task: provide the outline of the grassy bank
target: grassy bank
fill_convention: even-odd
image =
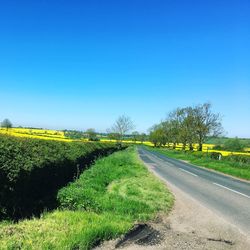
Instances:
[[[154,177],[142,164],[138,159],[135,148],[129,148],[126,150],[115,153],[105,158],[98,160],[95,165],[83,173],[78,180],[61,189],[58,194],[58,200],[61,208],[51,213],[44,214],[42,218],[22,221],[16,224],[2,222],[0,225],[0,249],[89,249],[102,240],[113,238],[124,233],[130,229],[135,222],[140,221],[144,221],[152,218],[160,211],[168,212],[173,203],[173,196],[169,193],[164,184]]]
[[[244,179],[249,180],[250,180],[250,165],[247,163],[238,162],[234,161],[229,161],[230,157],[223,157],[222,160],[218,160],[212,159],[205,154],[207,153],[195,152],[191,152],[193,153],[188,152],[180,151],[169,149],[163,148],[165,149],[146,147],[150,150],[158,152],[163,154],[169,157],[182,160],[185,160],[195,165],[204,167],[218,171],[227,174]]]

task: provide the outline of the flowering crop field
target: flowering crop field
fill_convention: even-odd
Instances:
[[[38,129],[32,128],[34,129],[24,128],[11,128],[7,130],[4,128],[0,128],[0,134],[5,134],[18,137],[23,137],[40,139],[51,140],[70,142],[75,141],[85,141],[88,139],[75,140],[77,139],[72,139],[65,137],[64,132],[62,131],[56,130],[42,129]],[[212,148],[216,145],[214,144],[203,144],[203,152],[216,152],[221,153],[222,156],[237,155],[246,155],[250,156],[250,148],[246,148],[245,151],[241,152],[235,152],[219,150],[215,150]],[[138,141],[128,140],[124,140],[123,143],[134,144],[134,143],[139,144],[142,142]],[[101,138],[100,142],[106,143],[104,142],[116,142],[116,140],[104,139]],[[182,143],[178,143],[176,146],[176,150],[181,150],[182,148]],[[146,141],[142,143],[144,144],[142,145],[153,146],[152,142]],[[194,149],[196,152],[198,148],[198,144],[194,144]],[[172,142],[169,146],[173,146]],[[190,149],[186,146],[186,150]]]
[[[219,150],[215,150],[212,148],[216,145],[212,144],[203,144],[203,148],[202,151],[205,152],[216,152],[221,153],[222,156],[237,155],[246,155],[250,156],[250,153],[246,151],[249,151],[248,147],[247,149],[246,147],[245,151],[241,152],[235,152]],[[176,146],[176,150],[182,150],[182,143],[178,143]],[[195,151],[197,151],[198,147],[198,144],[193,144],[194,150]],[[189,148],[187,145],[186,150],[189,150]],[[172,142],[171,144],[170,142],[170,146],[173,146]]]
[[[12,128],[8,129],[8,130],[4,128],[0,128],[0,134],[4,134],[12,136],[21,137],[32,138],[39,139],[54,140],[59,141],[63,141],[70,142],[74,140],[67,138],[66,138],[63,131],[52,130],[40,129],[19,128]]]

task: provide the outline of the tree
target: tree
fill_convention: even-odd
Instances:
[[[145,133],[141,133],[140,135],[139,133],[139,140],[141,143],[142,145],[145,140],[146,142],[147,135]]]
[[[84,133],[80,131],[70,130],[64,130],[64,136],[71,139],[79,139],[79,140],[83,138],[84,137]]]
[[[124,137],[124,135],[130,131],[135,128],[135,127],[130,117],[123,115],[119,117],[114,124],[111,129],[112,133],[115,133],[119,134],[121,141]]]
[[[167,120],[168,122],[169,132],[169,136],[173,144],[173,149],[177,148],[176,147],[176,145],[180,140],[180,134],[181,122],[181,118],[180,113],[181,115],[181,110],[182,109],[178,108],[177,109],[169,113]]]
[[[221,147],[225,150],[232,151],[239,151],[239,152],[244,150],[244,145],[237,137],[235,138],[226,140],[225,144],[224,142],[224,147]]]
[[[198,142],[199,146],[197,151],[202,151],[202,146],[207,136],[217,136],[221,134],[223,130],[222,127],[220,114],[212,112],[210,103],[203,103],[205,104],[198,105],[193,108],[193,111],[194,127]]]
[[[154,125],[150,130],[149,139],[154,145],[154,147],[156,147],[165,146],[167,142],[167,138],[163,125],[163,123],[159,123],[161,124]]]
[[[110,140],[114,140],[119,141],[120,139],[120,135],[117,133],[108,132],[107,136]]]
[[[137,140],[139,140],[139,132],[137,131],[135,131],[131,133],[134,143],[136,143]]]
[[[97,136],[97,132],[96,134],[95,129],[91,128],[90,128],[86,130],[85,133],[87,136],[89,141],[94,141],[98,140]]]
[[[12,124],[10,120],[6,118],[6,119],[3,120],[1,124],[2,129],[3,128],[7,128],[5,129],[7,130],[12,127]]]
[[[149,139],[151,143],[152,142],[154,145],[154,147],[160,146],[160,135],[161,137],[160,131],[156,129],[157,130],[152,130],[149,135]]]
[[[182,143],[182,147],[184,151],[185,150],[188,143],[190,151],[191,150],[193,150],[193,144],[196,140],[197,139],[195,131],[195,125],[193,111],[192,107],[188,107],[180,109],[179,110],[179,119],[180,123],[179,136],[180,142]]]
[[[211,136],[217,136],[221,134],[223,130],[220,121],[221,119],[219,114],[216,114],[211,111],[211,104],[205,102],[204,104],[193,107],[178,108],[174,110],[168,114],[167,119],[159,124],[154,125],[150,130],[150,141],[156,146],[163,146],[170,143],[173,143],[173,149],[176,149],[176,144],[181,142],[184,150],[185,150],[187,145],[189,145],[189,149],[193,151],[193,144],[197,141],[199,145],[198,150],[202,151],[202,146],[206,137]]]

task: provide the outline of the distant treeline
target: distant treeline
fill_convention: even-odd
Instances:
[[[97,157],[109,154],[117,150],[117,146],[113,144],[87,143],[79,143],[75,142],[71,143],[12,137],[3,135],[0,135],[0,218],[7,218],[16,219],[37,215],[45,209],[55,208],[55,201],[57,190],[71,181],[79,175],[81,171],[94,161]]]
[[[204,104],[191,107],[178,108],[169,113],[166,119],[160,123],[153,126],[150,133],[149,137],[151,142],[156,146],[163,146],[168,145],[171,143],[173,144],[173,148],[175,148],[177,143],[182,143],[184,151],[188,146],[190,150],[193,150],[193,144],[198,142],[199,146],[197,150],[202,151],[202,146],[204,142],[208,136],[216,136],[221,134],[223,130],[222,128],[220,115],[212,112],[210,103],[204,103]]]

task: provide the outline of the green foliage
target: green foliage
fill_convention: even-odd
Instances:
[[[79,139],[79,140],[85,137],[85,133],[80,131],[72,130],[65,130],[64,133],[65,137],[72,139]]]
[[[210,158],[217,160],[220,160],[222,158],[222,154],[218,152],[211,152],[207,154],[211,157]]]
[[[184,151],[187,145],[189,146],[190,150],[193,150],[193,143],[199,143],[198,150],[202,152],[202,147],[206,137],[213,135],[213,136],[217,136],[221,134],[223,129],[220,120],[220,115],[212,112],[211,108],[211,104],[206,103],[192,107],[178,108],[169,113],[167,119],[159,124],[155,125],[151,128],[150,137],[150,141],[156,146],[160,146],[172,143],[173,149],[175,148],[177,143],[182,143]]]
[[[215,150],[223,150],[224,149],[222,145],[216,145],[212,148]]]
[[[250,156],[244,155],[231,155],[226,158],[228,161],[237,162],[243,164],[248,164],[250,167]]]
[[[4,119],[1,123],[1,127],[8,129],[12,127],[12,124],[10,120],[8,119]]]
[[[0,138],[0,217],[18,218],[40,213],[43,208],[55,207],[55,194],[58,189],[66,184],[79,174],[86,166],[90,164],[98,157],[114,151],[116,148],[114,144],[83,143],[77,142],[71,143],[12,137],[1,135]]]
[[[142,134],[139,134],[138,140],[142,143],[147,140],[147,135],[144,133],[140,133]]]
[[[159,188],[160,183],[153,178],[137,159],[133,149],[131,148],[126,150],[126,152],[118,152],[109,157],[97,161],[95,166],[85,171],[78,180],[72,183],[58,192],[58,200],[61,208],[67,209],[78,210],[93,211],[97,213],[110,211],[109,212],[125,216],[130,216],[135,219],[144,219],[149,218],[153,211],[168,209],[169,207],[170,196],[163,193],[167,192],[165,188],[161,191]],[[146,197],[150,197],[150,199],[146,199]]]
[[[242,142],[243,141],[237,138],[227,138],[229,139],[225,140],[223,144],[218,144],[213,147],[213,149],[219,150],[223,150],[227,151],[238,152],[236,151],[240,152],[244,151],[244,149],[246,146],[246,144]]]
[[[92,212],[74,211],[56,211],[42,215],[40,219],[23,220],[16,224],[10,223],[0,223],[0,250],[14,250],[18,249],[27,250],[50,250],[83,249],[81,250],[92,249],[101,240],[114,238],[128,231],[132,226],[132,222],[118,216],[115,216],[111,213],[96,214]]]
[[[91,129],[87,129],[85,133],[86,134],[89,141],[99,141],[99,137],[98,139],[97,134],[93,128],[89,128]]]
[[[235,139],[230,139],[225,142],[223,148],[225,149],[223,150],[230,151],[243,151],[245,146],[244,147],[244,143],[243,145],[238,138],[233,138]]]
[[[182,160],[186,160],[195,165],[213,169],[217,171],[238,177],[245,179],[250,180],[250,157],[243,155],[236,155],[221,157],[221,160],[218,160],[220,153],[214,153],[196,152],[190,153],[192,152],[186,152],[168,149],[155,149],[148,147],[149,150],[154,150],[166,155],[166,156]]]
[[[114,238],[128,231],[136,221],[141,221],[153,217],[159,211],[168,211],[173,203],[173,197],[166,188],[164,184],[153,176],[138,159],[134,148],[130,148],[113,154],[108,157],[98,160],[93,167],[85,171],[78,180],[61,189],[58,195],[60,203],[61,209],[53,212],[44,214],[40,219],[25,220],[15,224],[9,223],[4,223],[0,224],[0,249],[23,249],[27,250],[48,249],[92,249],[100,241]]]

